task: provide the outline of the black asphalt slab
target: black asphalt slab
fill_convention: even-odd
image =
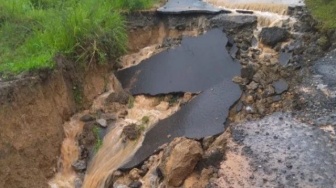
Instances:
[[[203,35],[196,37],[185,37],[183,38],[180,46],[168,50],[155,55],[136,66],[121,70],[116,73],[116,76],[124,88],[134,95],[141,94],[147,94],[154,95],[179,92],[189,92],[196,93],[204,91],[212,86],[221,82],[224,80],[230,80],[235,76],[240,74],[240,64],[234,61],[226,49],[226,45],[228,41],[225,33],[223,33],[221,29],[213,29]]]
[[[184,136],[190,138],[199,139],[204,137],[216,135],[225,131],[225,123],[229,113],[229,110],[241,96],[241,91],[238,85],[234,84],[231,80],[227,79],[203,92],[198,96],[186,105],[181,107],[179,111],[167,118],[158,122],[146,135],[143,143],[131,160],[131,161],[122,167],[122,169],[128,169],[138,165],[150,156],[162,145],[171,141],[175,138]]]

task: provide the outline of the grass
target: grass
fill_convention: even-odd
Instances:
[[[100,137],[99,132],[99,128],[96,126],[94,126],[92,132],[93,130],[93,134],[94,133],[96,138],[96,142],[94,146],[94,151],[96,154],[101,147],[103,143],[103,141]]]
[[[111,60],[125,53],[126,49],[127,37],[125,25],[125,21],[119,13],[121,11],[130,11],[148,8],[153,4],[155,0],[9,0],[0,2],[0,73],[5,74],[18,74],[24,71],[28,71],[46,68],[53,68],[55,65],[54,59],[56,55],[61,54],[74,60],[80,62],[89,62],[93,61],[104,62]]]
[[[321,27],[324,29],[336,29],[336,19],[335,15],[336,11],[336,0],[305,0],[305,2],[307,6],[310,10],[315,18],[321,23]]]

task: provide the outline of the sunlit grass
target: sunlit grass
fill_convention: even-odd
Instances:
[[[3,74],[17,74],[23,71],[34,70],[44,68],[51,68],[55,66],[54,58],[57,54],[61,54],[73,59],[72,60],[85,62],[95,60],[102,62],[118,57],[126,51],[127,36],[125,26],[125,22],[119,11],[131,10],[149,8],[152,4],[154,0],[9,0],[0,2],[0,72]]]
[[[305,2],[307,6],[312,13],[315,18],[321,23],[321,27],[325,29],[335,29],[336,27],[336,15],[335,17],[336,11],[336,0],[305,0]]]

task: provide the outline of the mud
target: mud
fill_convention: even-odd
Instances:
[[[196,37],[184,37],[181,42],[181,45],[175,48],[159,53],[144,61],[137,66],[122,70],[116,73],[117,78],[121,81],[123,88],[128,89],[133,95],[138,94],[145,94],[156,95],[165,93],[186,92],[198,93],[226,79],[230,79],[239,74],[240,69],[240,65],[232,59],[228,52],[224,49],[228,41],[225,34],[219,29],[215,29],[207,32],[203,35]]]
[[[0,83],[0,143],[0,163],[1,167],[0,172],[0,187],[47,187],[48,179],[52,177],[56,170],[56,166],[60,153],[60,149],[64,134],[62,125],[76,110],[89,105],[94,96],[101,94],[105,89],[105,84],[107,81],[104,76],[110,68],[106,67],[93,67],[89,72],[83,71],[79,76],[77,72],[65,71],[58,69],[53,72],[42,72],[38,75],[33,76]],[[80,92],[75,88],[82,85]],[[75,79],[73,75],[78,75]]]

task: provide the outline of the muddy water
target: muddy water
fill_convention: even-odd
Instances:
[[[239,9],[257,11],[267,12],[271,12],[283,15],[287,13],[288,7],[289,6],[302,6],[304,5],[303,1],[299,0],[234,0],[236,1],[228,0],[204,0],[207,2],[217,7],[232,9]]]
[[[115,126],[104,138],[103,144],[96,155],[91,163],[89,168],[86,174],[85,180],[83,186],[84,188],[99,187],[104,187],[110,175],[122,165],[129,160],[129,159],[135,152],[140,146],[144,138],[146,130],[150,129],[152,125],[172,114],[178,109],[178,103],[170,107],[164,101],[160,101],[154,97],[137,96],[134,103],[134,107],[128,110],[128,114],[125,119],[121,119],[117,122]],[[135,123],[142,126],[143,133],[138,139],[133,141],[127,140],[123,137],[122,133],[124,126],[131,123]],[[144,124],[142,122],[142,117],[148,117],[148,123]]]

